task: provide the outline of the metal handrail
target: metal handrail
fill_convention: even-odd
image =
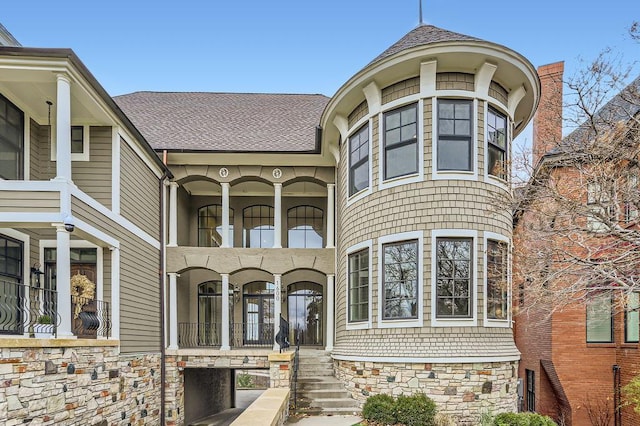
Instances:
[[[293,410],[297,409],[297,384],[299,364],[300,337],[300,331],[298,331],[295,336],[296,344],[294,355],[293,364],[292,384],[291,385],[293,389]]]
[[[8,281],[0,281],[0,334],[22,334],[29,333],[33,338],[37,332],[49,335],[56,335],[57,327],[61,322],[56,307],[57,295],[56,291]]]

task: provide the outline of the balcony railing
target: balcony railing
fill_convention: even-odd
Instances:
[[[94,338],[101,337],[106,338],[110,337],[111,327],[111,320],[110,307],[108,302],[76,296],[71,296],[72,302],[72,330],[75,335],[80,338]]]
[[[229,325],[229,345],[236,348],[245,347],[272,347],[274,343],[274,328],[273,324],[267,323],[234,323]],[[178,343],[180,348],[212,347],[216,348],[222,346],[222,340],[221,336],[222,324],[218,323],[178,323]]]
[[[55,337],[61,320],[57,307],[57,291],[30,286],[8,281],[0,281],[0,334],[21,335],[27,334],[32,337]],[[110,337],[111,326],[110,309],[109,303],[103,301],[88,299],[72,296],[71,304],[72,324],[72,331],[77,337],[86,338]]]

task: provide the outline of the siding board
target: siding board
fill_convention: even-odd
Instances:
[[[89,135],[90,161],[72,161],[72,178],[75,184],[84,192],[106,207],[111,208],[112,176],[112,153],[111,146],[112,142],[111,131],[111,127],[90,127]]]

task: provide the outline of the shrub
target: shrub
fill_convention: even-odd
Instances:
[[[363,417],[367,420],[384,424],[396,424],[395,407],[395,402],[392,396],[384,394],[377,394],[379,395],[374,395],[368,398],[363,407],[362,412]]]
[[[433,426],[436,412],[436,406],[434,401],[422,393],[417,393],[410,396],[405,396],[401,395],[396,399],[395,408],[397,420],[400,423],[407,426]]]
[[[534,413],[501,413],[496,416],[494,420],[494,426],[558,426],[551,418]]]

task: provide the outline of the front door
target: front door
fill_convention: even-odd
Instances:
[[[290,325],[291,341],[293,344],[298,343],[301,345],[323,345],[323,303],[322,286],[318,284],[310,282],[300,282],[288,286],[288,320]]]
[[[274,287],[273,283],[260,281],[251,283],[244,286],[244,292],[243,296],[244,306],[244,323],[243,332],[245,345],[253,345],[268,346],[274,344]]]

